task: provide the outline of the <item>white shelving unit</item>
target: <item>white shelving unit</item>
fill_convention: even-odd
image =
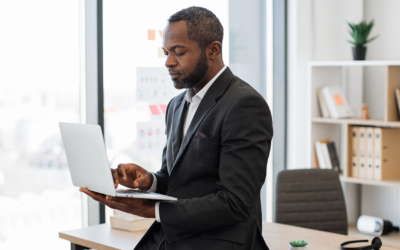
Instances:
[[[308,161],[308,165],[312,167],[317,167],[317,162],[314,149],[314,142],[318,140],[330,139],[335,142],[339,156],[343,174],[342,181],[360,184],[390,186],[394,185],[400,187],[400,181],[369,181],[356,179],[350,177],[349,169],[349,153],[347,145],[348,137],[348,132],[351,126],[363,125],[366,126],[395,127],[400,128],[400,119],[397,108],[394,93],[394,89],[400,87],[400,61],[315,61],[308,64],[308,92],[311,96],[308,100],[308,118],[309,124],[308,128],[309,138],[307,145],[309,154]],[[354,113],[358,116],[362,103],[366,103],[370,105],[371,120],[363,120],[358,118],[344,119],[334,119],[321,117],[317,96],[317,89],[329,85],[341,85],[347,100]],[[377,80],[376,84],[365,86],[363,79],[364,71],[371,67],[379,67],[381,72],[382,79]]]
[[[400,128],[400,118],[396,104],[394,89],[400,87],[400,61],[317,61],[308,63],[308,83],[307,92],[310,96],[306,99],[308,109],[307,118],[307,141],[305,146],[307,147],[307,166],[316,167],[317,163],[314,147],[314,141],[328,139],[335,143],[343,173],[340,177],[344,189],[349,223],[356,223],[358,217],[363,210],[363,203],[361,190],[377,187],[376,190],[382,190],[382,187],[400,187],[400,180],[370,180],[351,177],[351,169],[350,165],[351,153],[348,149],[349,133],[352,126],[371,126]],[[341,85],[345,96],[354,114],[355,118],[342,119],[322,118],[317,97],[317,89],[328,85]],[[359,118],[362,103],[368,103],[371,117],[371,120],[363,120]],[[397,234],[393,239],[400,243],[400,238]],[[394,205],[389,199],[386,204]],[[386,198],[391,199],[399,199],[396,197]]]

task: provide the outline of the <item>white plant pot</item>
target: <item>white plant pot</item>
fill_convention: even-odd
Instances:
[[[290,246],[289,250],[307,250],[307,247],[306,246],[302,247],[295,247],[290,245]]]

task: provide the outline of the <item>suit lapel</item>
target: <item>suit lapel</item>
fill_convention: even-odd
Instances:
[[[193,137],[198,127],[204,118],[215,105],[217,103],[217,99],[222,96],[225,91],[232,80],[233,79],[233,75],[229,68],[226,68],[224,72],[219,76],[207,92],[200,104],[193,118],[185,136],[181,145],[179,149],[178,155],[173,159],[175,159],[173,167],[171,170],[171,172],[182,156],[185,150],[189,144]],[[181,130],[177,131],[182,137],[183,129],[183,125]],[[185,119],[182,116],[182,120]],[[181,121],[182,125],[183,121]]]
[[[183,97],[178,105],[178,107],[174,113],[174,116],[172,122],[173,133],[172,134],[174,135],[172,139],[173,140],[172,145],[173,145],[172,150],[174,159],[174,163],[177,157],[178,152],[182,142],[183,132],[183,128],[185,117],[187,107],[185,99],[185,95],[183,95]]]

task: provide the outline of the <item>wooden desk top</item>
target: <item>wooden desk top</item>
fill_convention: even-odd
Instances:
[[[268,246],[272,250],[289,250],[289,241],[296,239],[302,239],[310,243],[307,247],[308,250],[335,250],[340,249],[340,244],[345,241],[356,240],[360,238],[336,234],[314,230],[274,223],[265,223],[263,225],[263,230],[262,234]],[[136,245],[145,232],[146,231],[132,232],[110,228],[112,227],[108,224],[103,224],[94,226],[58,233],[60,238],[65,239],[73,243],[100,250],[115,250],[119,249],[124,250],[132,250]],[[400,250],[400,245],[391,244],[384,241],[381,250]],[[367,244],[354,244],[350,247],[362,246]]]
[[[365,239],[364,237],[360,238],[326,232],[309,229],[286,225],[274,223],[263,223],[263,230],[262,234],[268,246],[272,250],[289,250],[289,244],[288,242],[294,239],[302,239],[308,242],[307,250],[336,250],[340,249],[340,244],[346,241]],[[383,245],[380,250],[389,250],[400,249],[400,245],[397,245],[383,241]],[[349,247],[355,247],[368,245],[365,243],[359,243],[355,244],[349,245]]]

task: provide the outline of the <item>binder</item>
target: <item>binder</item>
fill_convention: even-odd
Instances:
[[[366,155],[365,153],[366,161],[366,175],[367,179],[374,179],[374,167],[373,169],[374,161],[374,154],[375,150],[374,145],[374,128],[370,127],[366,128]]]
[[[400,88],[396,88],[398,89],[395,89],[395,93],[397,105],[399,114],[400,117]]]
[[[358,151],[359,131],[358,127],[353,127],[351,128],[352,138],[352,149],[351,154],[352,152],[351,159],[351,165],[352,163],[351,170],[351,177],[358,178],[359,178],[359,166]]]
[[[375,133],[375,142],[374,140],[375,147],[375,151],[374,164],[375,168],[374,171],[375,179],[377,180],[400,179],[400,152],[399,148],[400,136],[400,128],[375,128],[374,135]]]
[[[366,139],[365,141],[366,133],[366,128],[364,127],[359,127],[359,139],[358,143],[359,153],[358,155],[359,159],[359,178],[366,179],[367,175],[366,166],[366,159],[365,155],[366,151]]]
[[[331,163],[332,169],[338,173],[338,174],[341,173],[340,164],[340,162],[337,153],[336,149],[335,144],[334,142],[331,142],[327,144],[328,151],[329,155],[329,158]]]
[[[381,142],[382,134],[382,129],[380,128],[375,128],[374,131],[374,147],[375,151],[374,156],[374,173],[375,171],[374,178],[376,180],[381,180],[382,178],[382,172],[381,170],[382,166],[381,157],[382,153],[381,155],[382,140]]]

